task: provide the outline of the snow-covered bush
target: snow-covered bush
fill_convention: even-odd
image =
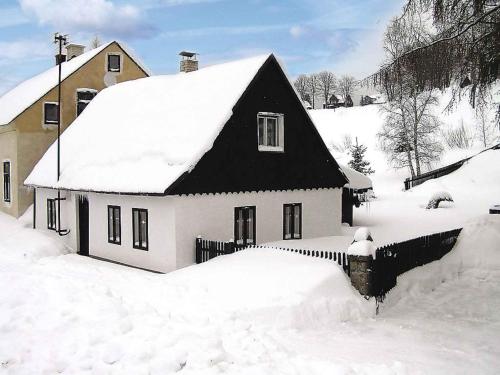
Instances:
[[[448,192],[442,191],[443,192],[438,192],[433,194],[428,203],[426,208],[429,209],[435,209],[439,207],[440,202],[444,201],[453,202],[453,200],[451,196]]]

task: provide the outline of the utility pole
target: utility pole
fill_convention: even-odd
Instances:
[[[54,44],[58,44],[59,51],[58,58],[58,100],[57,133],[57,182],[59,182],[60,174],[60,146],[61,124],[61,98],[62,64],[62,47],[67,44],[68,35],[62,35],[57,32],[54,36]],[[59,235],[63,235],[68,233],[62,234],[61,227],[61,206],[60,202],[61,202],[60,190],[58,187],[57,210],[58,219],[57,222],[57,231]]]

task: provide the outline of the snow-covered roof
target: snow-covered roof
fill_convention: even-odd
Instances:
[[[340,165],[342,170],[347,177],[349,181],[346,186],[352,189],[372,189],[373,185],[371,179],[365,175],[359,172],[344,165]]]
[[[157,76],[121,83],[101,91],[85,110],[61,136],[61,176],[58,183],[56,173],[56,143],[52,145],[24,183],[29,185],[88,191],[140,193],[162,193],[185,172],[190,170],[211,147],[216,137],[232,114],[232,109],[260,69],[270,56],[266,55],[208,67],[197,71],[166,76]],[[207,95],[196,95],[204,91]]]
[[[0,97],[0,126],[8,124],[58,84],[58,67],[57,65],[21,83]],[[148,74],[148,70],[131,54],[129,50],[124,44],[112,41],[89,51],[62,64],[62,79],[64,80],[76,71],[103,50],[113,43],[118,43],[121,48],[134,59],[139,66]]]

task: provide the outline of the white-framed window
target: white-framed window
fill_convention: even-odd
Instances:
[[[279,152],[284,152],[284,115],[279,113],[259,112],[257,116],[257,125],[258,147],[258,151]]]
[[[7,161],[3,161],[3,198],[4,202],[9,203],[11,202],[11,162],[6,160]]]
[[[118,73],[122,71],[122,66],[123,61],[122,54],[118,53],[108,53],[107,56],[107,71],[109,72],[113,72]]]
[[[57,102],[44,102],[43,120],[44,124],[51,125],[57,124],[59,115],[58,104]]]

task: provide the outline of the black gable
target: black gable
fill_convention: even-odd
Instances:
[[[233,109],[233,114],[214,142],[212,149],[205,154],[190,173],[185,173],[165,192],[170,195],[202,193],[246,192],[250,191],[283,190],[342,187],[347,181],[339,169],[338,165],[326,147],[274,56],[270,56]],[[279,113],[284,115],[284,152],[264,152],[258,150],[257,116],[259,112]],[[214,98],[215,106],[218,98]]]

